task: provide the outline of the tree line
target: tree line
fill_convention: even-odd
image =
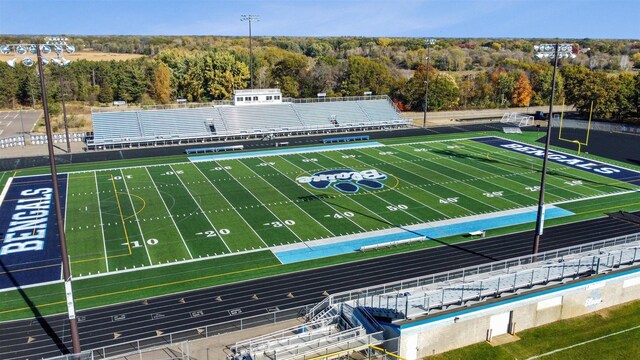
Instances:
[[[550,98],[553,67],[550,61],[536,59],[533,52],[534,40],[485,40],[453,39],[439,40],[428,50],[423,39],[353,38],[258,38],[254,50],[253,72],[255,87],[277,87],[288,97],[313,97],[322,92],[330,96],[358,96],[366,91],[389,95],[402,111],[423,111],[427,81],[429,86],[428,107],[430,111],[544,105]],[[164,104],[183,98],[190,102],[204,102],[231,98],[233,90],[246,88],[250,80],[248,39],[207,37],[88,37],[69,41],[82,48],[96,48],[97,42],[132,44],[133,48],[123,50],[150,54],[140,59],[121,61],[94,61],[78,60],[63,68],[52,66],[45,67],[48,93],[53,103],[59,101],[63,92],[67,100],[85,102],[93,105],[108,104],[115,100],[147,104],[159,103]],[[588,113],[593,101],[595,116],[602,119],[626,120],[640,117],[640,72],[622,71],[623,67],[640,66],[640,54],[637,41],[581,41],[573,42],[575,59],[561,59],[557,77],[556,100],[574,105],[581,112]],[[1,62],[0,67],[0,107],[32,106],[39,101],[40,94],[36,70],[17,64],[14,69]],[[62,85],[58,81],[59,71],[63,80]],[[593,46],[583,52],[587,45]]]

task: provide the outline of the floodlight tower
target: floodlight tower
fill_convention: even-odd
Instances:
[[[426,68],[427,74],[425,84],[425,98],[424,111],[423,124],[423,128],[426,128],[427,111],[428,107],[428,100],[429,84],[430,50],[431,45],[435,44],[436,40],[431,38],[426,40],[428,54],[427,55],[427,70]]]
[[[249,29],[250,51],[250,88],[253,89],[253,66],[252,45],[252,28],[251,26],[253,21],[259,21],[259,15],[241,15],[241,21],[248,21],[249,25]]]
[[[54,51],[57,55],[57,58],[52,58],[51,62],[59,66],[58,77],[60,89],[63,114],[63,121],[64,125],[67,148],[67,153],[71,152],[67,118],[65,100],[65,94],[63,88],[62,75],[62,71],[63,67],[69,65],[71,61],[59,56],[63,51],[63,47],[66,46],[69,52],[69,47],[73,48],[71,52],[75,51],[75,48],[71,45],[66,45],[66,40],[68,39],[55,37],[53,38],[47,38],[46,41],[47,45],[52,46]]]
[[[553,107],[555,90],[558,59],[560,57],[567,58],[576,56],[572,54],[572,44],[559,44],[557,41],[556,44],[544,44],[533,46],[536,53],[536,57],[541,58],[550,58],[554,60],[554,64],[552,80],[552,89],[550,99],[548,121],[542,171],[541,177],[537,215],[534,241],[532,250],[532,254],[537,254],[539,250],[540,238],[543,232],[543,227],[545,211],[544,197],[546,176],[553,116]]]
[[[56,44],[12,44],[0,45],[0,53],[8,55],[13,51],[20,56],[26,55],[21,62],[28,67],[32,66],[37,62],[43,106],[44,115],[52,181],[54,206],[56,212],[65,290],[73,352],[79,355],[81,351],[80,345],[78,328],[73,297],[71,274],[64,230],[64,223],[59,193],[59,189],[53,144],[52,133],[47,100],[45,81],[43,71],[43,66],[50,62],[48,59],[42,56],[42,54],[49,54],[52,50],[58,54],[57,58],[51,61],[57,64],[66,65],[69,61],[58,56],[65,50],[68,54],[75,52],[75,46],[65,44],[67,39],[62,39]],[[10,67],[15,67],[16,62],[16,58],[7,61]],[[29,57],[27,52],[36,55],[36,61]]]

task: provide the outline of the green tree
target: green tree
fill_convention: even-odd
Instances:
[[[616,100],[617,106],[617,115],[619,120],[630,117],[636,110],[635,105],[635,98],[636,94],[635,89],[635,80],[633,75],[629,73],[622,73],[618,75],[617,82]]]
[[[581,102],[581,98],[583,97],[582,90],[589,75],[590,70],[585,67],[578,65],[571,65],[560,68],[565,84],[565,94],[567,103],[576,105],[576,104]]]
[[[602,119],[613,119],[618,107],[617,103],[618,97],[617,95],[618,85],[614,78],[612,79],[605,71],[590,71],[581,90],[581,97],[577,99],[574,104],[576,108],[584,114],[588,114],[592,101],[593,103],[593,109],[594,117]]]
[[[435,111],[456,109],[458,107],[460,99],[460,89],[454,78],[449,73],[440,73],[434,80],[432,85],[430,82],[430,93],[429,98],[430,108]]]
[[[106,81],[100,86],[100,90],[98,95],[97,98],[98,101],[104,103],[110,103],[114,101],[114,96],[113,98],[114,93],[111,85],[110,82]]]
[[[392,80],[388,70],[385,66],[374,60],[359,56],[351,56],[348,60],[346,72],[341,85],[342,89],[344,95],[354,96],[361,95],[366,91],[370,91],[376,94],[388,94],[391,88]]]
[[[16,99],[16,95],[18,92],[18,82],[15,70],[11,68],[3,62],[0,62],[0,79],[3,79],[0,82],[0,107],[9,107],[13,108]]]
[[[284,96],[298,97],[300,93],[300,84],[298,81],[301,77],[308,66],[307,59],[304,55],[295,54],[291,54],[276,62],[270,72],[271,81],[272,85],[280,88]]]
[[[243,88],[249,77],[249,69],[246,64],[236,59],[231,53],[223,52],[211,53],[206,57],[204,67],[205,74],[204,75],[205,86],[208,94],[212,99],[230,99],[234,89]]]

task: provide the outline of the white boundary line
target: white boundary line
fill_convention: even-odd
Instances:
[[[479,167],[475,167],[475,168],[471,165],[465,164],[454,159],[450,160],[454,162],[463,166],[470,167],[475,169],[486,173],[491,176],[487,178],[477,178],[486,182],[493,178],[498,178],[502,180],[508,181],[517,185],[526,185],[510,178],[511,175],[524,177],[533,181],[534,179],[530,178],[529,174],[535,173],[531,171],[527,171],[526,173],[520,173],[512,172],[509,176],[505,175],[497,175],[489,171],[483,169]],[[499,170],[508,172],[510,170],[504,169],[494,165],[489,164],[487,165],[491,167]],[[522,193],[523,196],[530,198],[534,201],[538,201],[536,196],[525,195],[525,193]],[[433,160],[426,156],[414,155],[416,157],[425,159],[427,161],[431,161]],[[446,159],[443,155],[436,155],[438,159],[442,158]],[[411,149],[423,149],[421,148],[412,146]]]
[[[0,192],[0,204],[1,206],[6,196],[14,178],[13,177],[9,177],[2,192],[1,194]]]
[[[439,162],[435,159],[428,159],[423,157],[417,156],[411,153],[399,149],[395,149],[398,151],[407,155],[412,158],[418,159],[422,159],[430,163],[438,165],[454,171],[455,172],[464,174],[464,171],[459,170],[446,165]],[[481,188],[477,186],[471,184],[471,182],[465,182],[461,180],[443,173],[440,174],[444,176],[449,179],[453,182],[460,184],[465,184],[471,187],[476,189],[482,193],[487,193],[488,191]],[[404,159],[396,155],[391,155],[405,162],[408,162],[425,170],[429,170],[429,168],[417,162],[410,160]],[[517,207],[521,207],[521,205],[514,201],[507,198],[507,196],[503,196],[499,199],[506,201],[513,204]],[[485,183],[492,184],[481,178],[473,176],[473,181],[480,181]],[[493,207],[492,205],[488,204],[483,201],[478,199],[473,199],[488,206]],[[452,160],[461,166],[468,166],[468,165]],[[482,171],[482,169],[478,168],[473,168],[478,170]],[[500,188],[504,190],[506,188],[502,187]],[[415,174],[423,178],[425,178],[422,176]],[[440,160],[444,157],[439,157]],[[444,185],[436,183],[441,186]]]
[[[566,350],[584,345],[593,342],[607,338],[613,336],[638,329],[640,329],[640,325],[634,327],[625,329],[620,331],[595,338],[562,348],[557,349],[549,352],[527,358],[526,360],[536,359],[550,355]]]
[[[584,194],[571,190],[570,187],[565,187],[558,185],[554,184],[552,180],[545,186],[556,188],[576,195],[574,199],[579,198],[585,196]],[[509,155],[515,152],[505,149],[499,149],[496,147],[499,151],[494,152],[500,154],[505,154]],[[538,177],[536,178],[525,175],[522,175],[534,181],[536,181],[539,185],[540,178]],[[480,150],[483,148],[471,145],[466,145],[471,148]],[[501,159],[501,163],[507,163],[512,164],[505,159]],[[594,190],[590,187],[582,186],[588,190]],[[563,164],[553,164],[558,166],[563,167]],[[535,157],[527,156],[532,159],[535,159]],[[595,190],[598,192],[603,193],[601,190]],[[487,145],[488,144],[480,143],[479,144]],[[561,197],[565,200],[571,200]],[[536,203],[539,200],[535,199]],[[489,165],[495,167],[495,165]],[[539,186],[538,184],[534,186]]]
[[[109,272],[109,268],[108,257],[106,246],[106,239],[104,233],[104,224],[102,216],[100,197],[97,178],[97,172],[94,172],[95,183],[96,187],[96,191],[98,206],[98,212],[100,220],[100,227],[102,235],[103,244],[104,252],[106,267],[107,272]],[[127,226],[125,225],[123,224],[123,226]]]
[[[189,255],[191,259],[193,259],[193,255],[192,255],[188,246],[180,230],[175,221],[173,216],[162,196],[159,190],[159,189],[150,173],[146,167],[145,169],[146,171],[164,206],[170,219],[171,219]],[[135,209],[134,207],[134,211],[135,213]]]
[[[170,165],[169,167],[176,177],[177,177],[181,184],[185,189],[193,200],[202,214],[209,223],[215,232],[228,250],[230,252],[232,251],[224,240],[221,233],[217,230],[216,226],[214,225],[213,224],[200,205],[193,195],[191,193],[188,188],[184,183],[174,168]]]
[[[634,172],[640,175],[640,171],[614,164],[610,164],[596,159],[592,159],[576,155],[573,155],[566,152],[553,149],[549,149],[550,153],[552,151],[561,154],[588,161],[595,161],[605,165],[609,165],[618,167],[629,171]],[[538,148],[544,150],[544,148],[536,144],[531,144],[524,142],[510,139],[499,136],[492,136],[506,141],[510,141],[530,146],[533,146]],[[491,136],[484,136],[487,137],[493,137]],[[480,136],[475,138],[481,138]],[[565,166],[567,165],[562,165]],[[595,174],[598,175],[600,174]]]

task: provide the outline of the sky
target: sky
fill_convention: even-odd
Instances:
[[[191,35],[247,36],[248,24],[239,20],[242,14],[259,15],[259,21],[252,24],[253,36],[355,36],[378,37],[529,38],[583,38],[640,39],[640,0],[369,0],[107,0],[0,0],[0,34],[51,35]]]

